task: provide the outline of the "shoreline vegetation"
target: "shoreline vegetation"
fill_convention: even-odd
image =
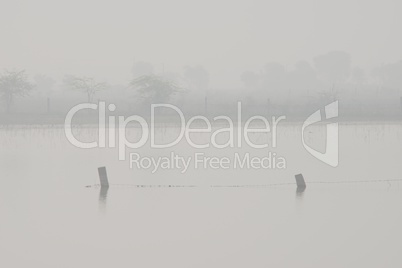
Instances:
[[[49,125],[64,125],[66,114],[12,114],[8,115],[0,115],[0,127],[4,126],[31,125],[42,125],[40,126]],[[377,116],[369,115],[341,115],[332,122],[337,122],[347,124],[356,124],[367,123],[374,124],[393,123],[398,124],[402,123],[402,113],[399,115],[375,115]],[[78,115],[74,117],[73,122],[74,125],[85,125],[89,126],[98,124],[98,117],[96,113],[92,115]],[[171,126],[180,125],[180,120],[178,116],[171,115],[156,115],[156,125]],[[286,119],[280,122],[282,124],[303,123],[305,119],[310,115],[308,114],[298,115],[294,115],[285,115]],[[219,115],[202,115],[209,119],[213,124],[218,126],[223,124],[218,120],[214,121],[214,117]],[[126,118],[132,115],[138,115],[135,113],[126,113],[122,114],[114,114],[113,117],[123,116]],[[241,122],[243,123],[252,116],[257,114],[244,114]],[[235,125],[237,121],[235,115],[227,114],[223,114],[232,119]],[[147,122],[151,121],[149,115],[140,114]],[[270,121],[272,117],[262,114],[260,115],[265,117]],[[186,121],[194,115],[188,116],[184,115]],[[328,123],[324,119],[321,124]],[[280,116],[274,116],[277,118]]]

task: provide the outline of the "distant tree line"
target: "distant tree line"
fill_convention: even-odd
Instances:
[[[378,98],[387,90],[393,90],[394,94],[402,94],[402,61],[383,65],[376,68],[369,73],[359,67],[352,67],[351,57],[348,53],[340,51],[332,51],[314,58],[312,62],[300,61],[291,68],[275,62],[268,63],[259,70],[249,70],[241,73],[239,88],[243,89],[242,94],[248,96],[250,102],[272,103],[276,101],[285,104],[293,99],[303,100],[314,99],[324,102],[339,99],[342,95],[360,97],[370,90],[374,92],[374,98]],[[134,62],[132,70],[132,80],[123,86],[124,94],[116,93],[119,97],[146,105],[156,102],[169,102],[174,97],[181,99],[182,104],[190,106],[193,101],[202,102],[210,95],[216,95],[217,90],[210,90],[210,75],[202,65],[186,66],[181,74],[163,71],[157,73],[151,63],[141,62]],[[44,75],[37,75],[33,77],[34,82],[29,81],[27,73],[23,70],[17,71],[5,71],[0,74],[0,99],[4,105],[4,110],[7,114],[12,112],[15,101],[19,98],[28,96],[37,88],[49,100],[57,81]],[[86,102],[95,102],[99,93],[116,87],[91,77],[82,76],[66,75],[61,84],[63,88],[80,93],[85,96]],[[135,93],[130,95],[129,91]]]

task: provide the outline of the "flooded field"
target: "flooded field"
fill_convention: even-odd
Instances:
[[[253,149],[249,147],[217,149],[191,149],[185,141],[173,148],[151,149],[148,145],[138,149],[128,149],[126,161],[119,161],[117,148],[79,149],[68,143],[62,126],[7,126],[0,129],[0,216],[0,267],[400,267],[402,263],[400,252],[402,237],[401,225],[402,183],[401,155],[402,127],[399,123],[342,123],[339,127],[339,166],[335,168],[322,163],[307,152],[302,145],[300,127],[297,123],[289,123],[278,129],[277,148]],[[287,164],[282,168],[257,168],[242,166],[215,169],[209,166],[194,167],[194,154],[199,153],[207,157],[224,156],[235,162],[235,154],[266,157],[270,151],[283,158]],[[172,153],[182,157],[193,157],[185,172],[180,168],[138,168],[135,164],[130,166],[129,153],[135,153],[143,157],[171,157]],[[324,137],[325,128],[319,126],[306,134],[305,140],[311,147],[322,148],[325,141],[317,137]],[[97,140],[97,128],[88,126],[75,128],[76,139],[90,141]],[[97,169],[106,165],[110,184],[108,189],[100,189]],[[160,127],[155,134],[161,139],[168,140],[175,136],[175,127]],[[307,184],[305,192],[297,192],[294,177],[298,172],[303,174]],[[126,130],[127,137],[138,138],[138,128]],[[256,142],[271,138],[256,133],[252,138]],[[201,144],[207,137],[195,135],[194,139]]]

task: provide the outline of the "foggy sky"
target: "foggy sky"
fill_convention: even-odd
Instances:
[[[210,73],[212,87],[231,87],[239,84],[241,73],[246,70],[259,70],[266,62],[278,61],[290,69],[298,60],[307,60],[311,62],[313,57],[334,50],[346,51],[352,55],[352,65],[367,69],[402,59],[402,38],[400,32],[402,19],[397,12],[401,10],[402,2],[394,0],[374,1],[355,0],[351,1],[293,1],[187,1],[181,0],[161,1],[84,1],[80,0],[62,1],[41,0],[35,1],[2,0],[0,11],[0,69],[25,69],[32,74],[43,73],[58,79],[67,74],[79,74],[91,76],[113,83],[126,83],[131,77],[130,71],[134,61],[147,61],[152,63],[157,71],[181,72],[185,65],[202,64]]]

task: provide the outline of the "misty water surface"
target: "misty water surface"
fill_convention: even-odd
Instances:
[[[66,139],[62,127],[24,126],[2,127],[0,133],[1,182],[0,193],[0,267],[304,267],[399,267],[402,263],[400,252],[402,217],[400,207],[402,196],[400,163],[402,131],[399,123],[364,124],[347,123],[340,125],[340,163],[338,168],[329,167],[311,156],[304,150],[300,138],[300,126],[295,123],[280,127],[277,153],[287,158],[286,170],[190,170],[183,175],[178,170],[159,171],[153,174],[148,170],[130,170],[128,161],[118,161],[116,149],[98,149],[84,150],[73,147]],[[84,186],[98,184],[97,169],[106,165],[111,185],[108,190]],[[224,150],[208,149],[204,153],[211,155],[230,155],[235,150],[263,156],[266,152],[244,147]],[[79,127],[76,133],[81,138],[91,140],[98,134],[94,127]],[[302,172],[307,182],[307,189],[301,193],[296,191],[293,175]],[[135,152],[149,156],[168,155],[173,149],[153,150],[146,146]],[[325,128],[316,127],[307,137],[313,146],[322,147],[322,141],[313,135],[321,136]],[[194,153],[185,143],[174,148],[175,153],[186,155]],[[160,137],[170,138],[176,130],[168,127],[158,129]],[[136,136],[139,129],[128,129],[128,135]],[[160,185],[193,186],[189,187],[155,187]]]

